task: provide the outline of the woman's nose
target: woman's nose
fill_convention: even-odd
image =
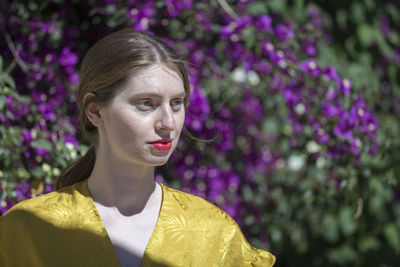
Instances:
[[[176,125],[175,122],[175,120],[173,112],[170,106],[168,104],[168,107],[163,107],[160,111],[159,117],[156,123],[156,126],[157,130],[161,130],[170,131],[174,130]]]

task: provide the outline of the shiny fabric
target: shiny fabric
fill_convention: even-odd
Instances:
[[[51,193],[27,200],[22,201],[10,209],[4,216],[0,217],[0,267],[20,266],[94,266],[121,267],[120,262],[99,214],[87,188],[87,180],[80,182]],[[143,256],[142,266],[273,266],[275,259],[273,255],[266,251],[254,248],[247,242],[238,226],[232,218],[222,210],[201,198],[169,188],[161,184],[163,194],[162,205],[156,226]]]

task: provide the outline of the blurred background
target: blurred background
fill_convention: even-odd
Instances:
[[[46,0],[40,1],[4,1],[0,2],[0,215],[21,200],[50,192],[55,178],[69,164],[86,152],[88,145],[77,132],[77,113],[78,67],[85,53],[94,42],[114,31],[127,27],[153,33],[175,48],[187,61],[193,91],[185,123],[186,128],[195,136],[211,142],[197,142],[184,136],[169,163],[157,170],[156,179],[171,187],[200,196],[221,207],[235,219],[252,245],[272,252],[277,258],[276,266],[396,266],[400,260],[400,8],[398,0],[333,1],[245,0],[221,0],[205,1],[183,0],[124,1],[104,0],[100,1]]]

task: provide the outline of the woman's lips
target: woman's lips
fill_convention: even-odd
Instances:
[[[170,150],[170,149],[172,146],[172,142],[168,142],[170,143],[156,143],[152,144],[153,147],[157,149],[162,151],[166,151]]]
[[[148,143],[150,144],[155,148],[158,150],[163,151],[167,151],[171,149],[172,145],[172,139],[162,139],[158,140],[150,142]]]

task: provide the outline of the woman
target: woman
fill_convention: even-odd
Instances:
[[[81,130],[90,138],[92,144],[87,154],[62,173],[57,182],[57,191],[18,203],[0,219],[0,266],[272,266],[276,258],[268,252],[254,248],[247,242],[236,223],[228,214],[201,198],[169,188],[154,181],[154,167],[165,164],[176,146],[183,126],[190,90],[187,72],[177,53],[162,41],[150,35],[125,28],[108,36],[98,42],[89,50],[81,65],[78,101],[80,113]]]

